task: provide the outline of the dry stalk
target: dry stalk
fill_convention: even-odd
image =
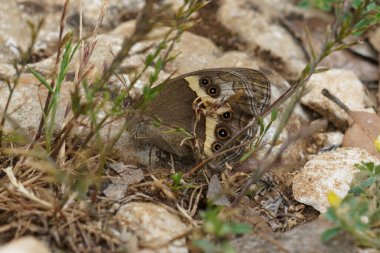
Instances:
[[[5,172],[9,179],[11,184],[15,187],[15,189],[25,197],[41,205],[41,207],[45,208],[46,209],[52,209],[53,207],[53,205],[49,202],[46,201],[39,198],[33,193],[27,190],[22,183],[17,180],[13,172],[13,167],[7,167],[7,168],[3,170]]]

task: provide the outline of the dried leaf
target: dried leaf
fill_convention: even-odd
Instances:
[[[354,122],[349,128],[346,132],[343,141],[343,147],[356,147],[361,148],[367,150],[371,154],[375,156],[380,158],[380,153],[376,149],[374,142],[380,134],[380,118],[378,115],[360,111],[352,111],[350,114]]]

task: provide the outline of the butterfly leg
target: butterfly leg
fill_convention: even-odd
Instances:
[[[198,96],[193,102],[193,109],[195,113],[195,120],[193,126],[193,130],[191,133],[192,136],[187,137],[182,140],[180,145],[183,145],[185,142],[190,141],[191,145],[190,145],[192,148],[196,158],[199,159],[201,156],[203,148],[202,145],[202,141],[198,138],[196,133],[197,125],[198,124],[200,120],[202,115],[206,115],[206,110],[202,101]]]
[[[198,122],[199,122],[202,115],[206,115],[206,111],[205,106],[203,102],[200,97],[197,97],[193,102],[193,109],[195,113],[195,117],[196,116],[193,128],[193,135],[196,136],[196,129]]]

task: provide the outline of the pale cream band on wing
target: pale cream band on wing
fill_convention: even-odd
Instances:
[[[211,97],[200,87],[199,82],[199,76],[190,76],[183,78],[189,83],[189,87],[195,92],[198,97],[200,97],[203,102],[209,102],[214,103],[218,100]]]
[[[206,117],[206,123],[205,132],[206,130],[205,137],[204,148],[204,152],[207,157],[209,157],[213,154],[212,149],[212,144],[214,143],[215,139],[215,130],[218,123],[218,119],[216,118],[210,117]]]
[[[205,122],[206,123],[205,130],[204,154],[209,158],[213,153],[212,149],[212,145],[216,140],[215,135],[215,131],[218,124],[218,116],[230,110],[230,105],[226,104],[220,106],[220,104],[218,108],[205,108],[208,113]],[[220,100],[210,97],[205,91],[205,90],[200,87],[199,82],[199,76],[190,76],[183,78],[188,82],[189,86],[196,94],[202,101],[205,105],[210,104],[219,104],[218,101]]]

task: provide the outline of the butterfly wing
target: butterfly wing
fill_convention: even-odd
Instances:
[[[229,68],[227,69],[213,69],[197,71],[189,74],[183,77],[189,84],[189,86],[205,103],[214,104],[228,103],[237,107],[248,114],[255,116],[261,113],[266,108],[270,101],[270,83],[267,77],[261,72],[257,70],[244,68]]]
[[[143,133],[149,138],[151,142],[164,149],[180,156],[188,155],[191,151],[188,145],[179,146],[188,135],[172,131],[169,129],[181,128],[188,132],[193,132],[196,119],[196,114],[194,110],[194,103],[196,99],[200,99],[206,112],[212,112],[212,114],[201,115],[195,130],[196,137],[203,141],[203,154],[209,157],[214,153],[237,132],[245,126],[251,120],[263,112],[270,100],[270,83],[264,74],[257,70],[242,68],[229,68],[227,69],[212,69],[196,71],[170,80],[161,86],[161,91],[147,108],[146,113],[152,118],[157,118],[163,124],[159,127],[152,128],[152,123],[146,123]],[[246,148],[242,147],[229,152],[215,160],[214,164],[223,166],[225,162],[235,161],[240,158]],[[257,126],[253,126],[241,137],[234,144],[238,145],[255,137],[257,130]]]
[[[206,138],[204,144],[204,153],[209,157],[219,149],[236,133],[248,124],[249,121],[261,114],[268,105],[270,101],[270,82],[264,74],[257,70],[241,68],[233,68],[231,69],[214,69],[195,72],[184,78],[189,84],[189,85],[201,99],[204,103],[206,107],[220,107],[214,110],[214,115],[207,115],[205,124]],[[225,162],[232,162],[238,160],[244,152],[245,147],[239,147],[215,159],[213,163],[215,165],[223,166]],[[234,145],[237,146],[254,138],[257,131],[257,124],[248,129],[244,135],[237,139]]]
[[[189,142],[182,144],[184,138],[190,138],[193,131],[196,120],[196,116],[192,107],[193,102],[197,97],[196,93],[189,88],[187,82],[182,78],[174,78],[156,88],[160,91],[148,105],[144,112],[144,116],[134,129],[138,138],[145,141],[153,144],[169,152],[182,157],[193,155],[193,150]],[[197,125],[196,134],[199,138],[205,138],[204,121],[204,117],[201,117]]]

